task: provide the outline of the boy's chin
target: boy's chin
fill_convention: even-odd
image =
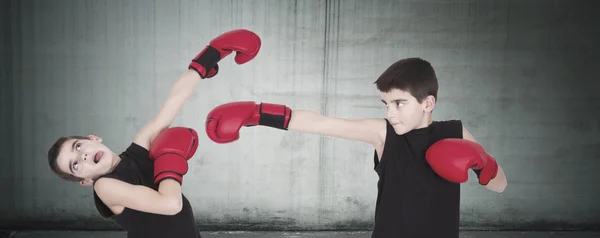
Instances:
[[[396,134],[401,135],[402,135],[408,132],[409,130],[407,128],[403,127],[395,126],[397,127],[393,127],[394,130]]]

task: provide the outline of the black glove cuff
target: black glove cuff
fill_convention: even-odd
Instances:
[[[289,107],[281,105],[277,105],[279,106],[283,106],[280,108],[284,110],[280,113],[282,114],[277,114],[265,113],[263,110],[263,105],[261,102],[259,112],[260,112],[259,125],[267,126],[270,127],[283,130],[287,130],[288,125],[289,127],[289,122],[291,121],[292,111]],[[271,106],[272,108],[272,105],[268,105]]]

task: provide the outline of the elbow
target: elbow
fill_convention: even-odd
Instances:
[[[505,192],[504,191],[506,188],[507,184],[505,183],[502,184],[492,189],[492,191],[499,193]]]
[[[507,181],[504,179],[500,181],[494,181],[486,186],[488,190],[499,193],[503,193],[507,186]]]
[[[502,193],[506,188],[507,186],[507,182],[508,181],[504,180],[498,191],[498,193]]]
[[[181,196],[178,196],[170,200],[167,202],[167,214],[165,215],[175,215],[181,212],[182,208],[183,208],[183,204]]]

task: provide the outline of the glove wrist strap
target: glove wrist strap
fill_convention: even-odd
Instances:
[[[261,103],[259,106],[259,114],[260,112],[259,125],[266,126],[283,130],[287,130],[290,119],[291,121],[292,110],[288,107],[284,105],[273,104],[265,103]]]
[[[218,70],[217,64],[221,58],[221,53],[215,48],[209,45],[193,59],[188,68],[188,69],[192,69],[199,73],[202,78],[210,78],[209,74],[212,69]],[[199,68],[203,68],[205,72],[201,69]]]

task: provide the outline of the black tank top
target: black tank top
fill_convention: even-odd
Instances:
[[[374,157],[375,169],[379,177],[375,216],[375,222],[372,237],[417,238],[422,237],[459,238],[460,184],[448,182],[437,175],[428,164],[425,158],[426,151],[433,143],[446,138],[462,138],[462,122],[457,120],[445,121],[435,121],[427,127],[413,130],[403,135],[396,134],[391,124],[386,120],[387,127],[386,138],[382,157],[379,161],[376,152]]]
[[[113,220],[126,231],[128,238],[200,238],[200,236],[190,204],[186,197],[182,193],[183,204],[182,211],[177,214],[172,216],[148,213],[126,208],[119,215],[115,215],[100,199],[94,191],[95,204],[99,213],[105,218],[109,218]],[[121,161],[112,172],[101,177],[116,179],[134,185],[142,185],[158,191],[158,185],[154,185],[153,178],[154,169],[153,162],[149,160],[149,151],[133,142],[124,152],[120,154]]]

